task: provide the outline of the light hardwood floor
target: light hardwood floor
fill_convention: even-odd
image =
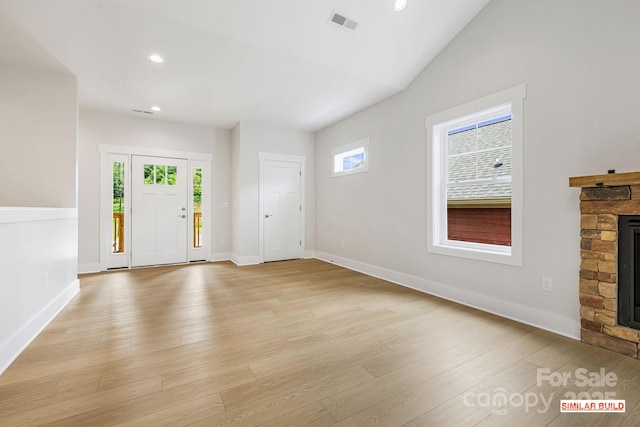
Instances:
[[[74,426],[126,425],[131,426],[188,425],[287,426],[447,426],[640,425],[640,362],[537,329],[430,296],[316,260],[300,260],[243,267],[222,263],[140,269],[81,276],[81,291],[0,378],[0,426],[45,425]],[[559,401],[566,392],[615,392],[617,399],[626,399],[626,414],[559,414]],[[612,372],[619,378],[615,387],[582,386],[576,382],[576,369]],[[557,388],[544,381],[537,386],[538,368],[547,368],[550,373],[570,373],[571,379]],[[542,398],[551,403],[546,411]]]

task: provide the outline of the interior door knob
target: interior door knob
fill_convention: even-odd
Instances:
[[[267,214],[266,213],[265,218],[269,218],[270,217],[274,215]]]

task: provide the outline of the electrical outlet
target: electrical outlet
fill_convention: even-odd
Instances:
[[[44,287],[47,288],[49,283],[49,273],[44,273],[43,280]]]
[[[340,247],[343,248],[344,248],[344,241],[340,241]]]
[[[221,244],[221,245],[225,243],[225,239],[222,237],[220,238],[219,239],[219,244]]]
[[[552,278],[544,276],[543,276],[541,280],[541,290],[548,292],[552,292]]]

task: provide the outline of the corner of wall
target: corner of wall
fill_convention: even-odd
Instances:
[[[0,345],[0,376],[13,362],[71,300],[80,290],[80,281],[76,278],[72,283],[67,286],[53,301],[30,319],[26,324]]]
[[[103,271],[101,264],[97,263],[90,263],[86,264],[78,264],[78,274],[82,274],[97,273]]]

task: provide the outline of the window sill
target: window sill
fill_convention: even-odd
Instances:
[[[353,169],[346,171],[337,172],[333,172],[332,177],[338,177],[342,176],[358,174],[359,173],[363,173],[368,171],[368,168],[364,167],[360,167],[360,168]]]
[[[437,254],[487,262],[517,266],[522,266],[522,257],[515,254],[512,247],[486,244],[482,244],[466,242],[461,242],[447,241],[447,243],[435,244],[430,244],[428,248],[428,252]]]

